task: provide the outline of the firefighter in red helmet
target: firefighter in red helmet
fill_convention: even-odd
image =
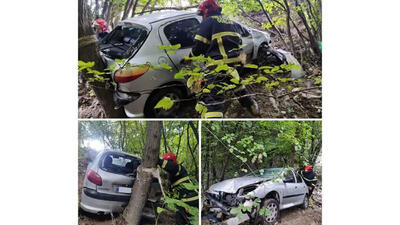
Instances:
[[[190,206],[198,208],[199,200],[198,192],[194,190],[189,190],[185,188],[183,184],[187,183],[191,183],[186,169],[182,165],[178,164],[177,158],[175,154],[171,152],[167,152],[169,153],[165,153],[159,161],[158,164],[162,169],[168,172],[171,185],[172,192],[177,194],[179,200],[183,201]],[[190,216],[188,209],[178,206],[178,212],[176,212],[176,224],[190,224],[189,216]]]
[[[305,182],[308,187],[309,191],[308,197],[311,197],[313,191],[315,187],[318,180],[316,175],[312,169],[312,167],[308,165],[306,166],[305,166],[304,170],[301,171],[301,175]]]
[[[233,76],[239,76],[237,69],[242,69],[242,60],[240,56],[245,55],[241,48],[242,40],[238,30],[240,26],[221,14],[222,9],[215,0],[206,0],[198,6],[198,12],[203,18],[199,31],[195,37],[195,45],[190,53],[190,57],[202,55],[215,59],[215,63],[207,65],[206,75],[204,81],[204,87],[213,86],[209,93],[202,93],[201,103],[207,107],[207,113],[203,116],[206,118],[219,118],[223,117],[225,97],[222,90],[223,84],[235,84],[231,81]],[[252,98],[246,88],[242,85],[235,85],[234,94],[239,97],[239,101],[243,107],[246,107],[253,115],[258,116],[259,112],[258,105]],[[231,68],[228,70],[222,70],[215,74],[216,63],[224,62]]]

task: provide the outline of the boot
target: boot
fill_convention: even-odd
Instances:
[[[260,110],[256,101],[254,100],[252,100],[252,104],[247,108],[248,110],[252,115],[257,117],[260,116]]]

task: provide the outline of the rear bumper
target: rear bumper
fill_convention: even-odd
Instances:
[[[83,188],[81,197],[80,206],[84,211],[95,214],[104,213],[102,214],[118,213],[122,213],[130,200],[130,196],[125,196],[115,195],[100,193],[95,190],[87,188]],[[142,212],[142,216],[148,218],[155,219],[155,214],[153,208],[157,208],[156,207],[157,202],[153,203],[154,202],[147,201],[145,206]]]
[[[127,201],[117,201],[123,199],[115,195],[103,194],[99,193],[93,189],[83,188],[82,194],[81,196],[80,207],[85,211],[96,214],[101,213],[108,214],[112,212],[113,213],[118,213],[123,212],[124,208],[127,206],[130,196],[127,196]],[[117,197],[112,200],[110,200],[113,196]]]

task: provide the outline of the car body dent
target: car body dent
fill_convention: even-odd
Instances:
[[[236,193],[239,189],[247,186],[251,184],[254,184],[260,182],[264,180],[263,178],[248,176],[244,176],[246,177],[235,178],[229,179],[215,184],[210,187],[209,191],[216,193],[217,192],[234,193]]]

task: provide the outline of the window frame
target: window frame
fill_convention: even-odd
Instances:
[[[162,31],[166,39],[171,45],[181,44],[181,48],[180,49],[194,48],[192,47],[195,45],[195,41],[194,36],[192,41],[193,43],[193,44],[189,46],[182,46],[183,45],[179,42],[174,44],[175,43],[171,43],[171,41],[169,37],[165,31],[168,27],[176,23],[178,23],[187,20],[195,20],[197,23],[198,30],[196,31],[195,35],[197,34],[200,27],[200,23],[201,23],[197,18],[193,17],[184,17],[186,18],[181,18],[177,20],[171,21],[162,28]]]

